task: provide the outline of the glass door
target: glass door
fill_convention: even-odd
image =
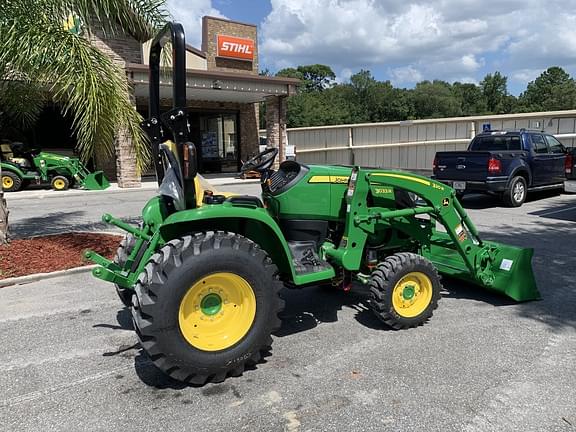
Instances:
[[[202,159],[202,168],[204,172],[238,172],[238,166],[237,120],[237,114],[217,114],[208,116],[200,116],[200,155]]]

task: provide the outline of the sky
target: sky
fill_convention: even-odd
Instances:
[[[508,91],[516,96],[544,70],[551,66],[560,66],[576,77],[576,0],[379,0],[167,0],[168,8],[174,19],[184,24],[188,44],[201,48],[201,16],[209,15],[258,25],[260,68],[275,72],[282,68],[317,63],[329,65],[336,74],[338,82],[346,82],[351,75],[363,69],[370,70],[377,80],[390,80],[395,86],[410,88],[420,81],[433,79],[477,83],[488,73],[499,71],[508,77]]]

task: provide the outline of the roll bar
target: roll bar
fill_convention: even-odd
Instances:
[[[164,128],[168,129],[172,134],[178,155],[180,175],[186,201],[186,208],[194,208],[196,203],[194,181],[197,171],[197,155],[195,145],[188,140],[188,127],[186,111],[186,51],[184,30],[181,24],[174,22],[169,22],[161,29],[151,43],[149,57],[149,118],[143,122],[142,126],[149,136],[158,183],[162,182],[164,174],[160,144],[166,140]],[[162,50],[169,41],[172,46],[172,109],[164,113],[160,113],[160,66]]]

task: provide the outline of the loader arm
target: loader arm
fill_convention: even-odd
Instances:
[[[476,228],[458,201],[452,188],[428,178],[404,172],[377,170],[356,168],[352,171],[346,196],[347,215],[344,235],[338,247],[328,244],[324,247],[326,255],[348,270],[356,270],[360,268],[364,252],[363,247],[369,234],[399,221],[407,221],[406,229],[410,231],[411,236],[419,241],[420,253],[431,260],[441,273],[470,281],[487,288],[502,292],[516,300],[527,300],[539,298],[530,263],[533,251],[481,240]],[[396,210],[379,207],[372,207],[368,205],[371,189],[375,184],[404,190],[418,195],[428,205]],[[443,226],[446,232],[439,232],[433,227],[415,218],[418,215],[428,215]]]

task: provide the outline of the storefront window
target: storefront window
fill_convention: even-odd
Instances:
[[[200,117],[200,133],[201,137],[200,150],[204,171],[209,172],[238,172],[238,166],[237,120],[237,114],[217,114],[213,115]]]

